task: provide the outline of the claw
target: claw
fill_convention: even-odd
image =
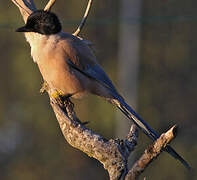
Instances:
[[[46,81],[44,81],[40,90],[41,95],[42,94],[46,91],[47,91],[48,87],[48,85]]]
[[[64,104],[63,93],[60,91],[56,90],[55,92],[51,94],[51,97],[59,104]]]
[[[66,96],[60,91],[56,90],[52,95],[51,93],[51,97],[53,97],[59,105],[60,104],[61,104],[68,107],[69,106],[72,110],[74,107],[74,105],[70,100],[71,95],[66,95]]]
[[[64,96],[62,97],[64,105],[71,107],[72,110],[74,107],[74,103],[72,103],[70,99],[68,98],[70,97],[65,96],[67,97]]]

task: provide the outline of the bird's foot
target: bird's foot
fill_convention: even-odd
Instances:
[[[64,101],[63,97],[64,97],[62,92],[57,90],[50,95],[54,100],[55,100],[57,104],[64,105]]]
[[[65,95],[67,96],[62,96],[62,98],[63,102],[66,107],[70,107],[72,110],[74,108],[74,104],[72,103],[70,99],[71,95]]]
[[[44,81],[40,90],[41,95],[42,94],[46,91],[48,90],[48,83],[45,81]]]
[[[71,102],[70,97],[73,95],[68,94],[70,95],[65,95],[60,91],[56,90],[52,95],[51,93],[51,97],[54,98],[57,103],[61,105],[66,107],[70,107],[72,110],[74,108],[74,104]]]

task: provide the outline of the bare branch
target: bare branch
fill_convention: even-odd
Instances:
[[[45,81],[43,89],[41,90],[45,89],[48,93],[50,98],[51,105],[55,113],[56,117],[58,121],[63,134],[68,143],[72,146],[82,151],[87,154],[87,155],[96,159],[102,163],[104,167],[108,172],[110,177],[110,180],[114,180],[119,179],[125,175],[123,174],[127,174],[127,160],[131,151],[135,149],[137,134],[137,130],[132,124],[132,126],[126,140],[125,141],[121,140],[112,140],[114,139],[108,140],[106,139],[84,126],[84,124],[77,118],[75,113],[73,109],[73,105],[71,101],[64,102],[60,99],[55,99],[51,96],[57,91],[49,87],[49,86]]]
[[[164,133],[151,145],[146,149],[144,153],[138,161],[134,164],[132,168],[129,172],[126,177],[126,180],[135,180],[145,169],[162,151],[162,149],[166,147],[167,144],[174,138],[176,133],[175,133],[177,129],[177,126],[173,126],[172,128],[165,133]]]
[[[35,4],[34,4],[33,0],[11,0],[19,9],[21,13],[21,15],[22,15],[25,22],[26,22],[26,21],[28,17],[32,12],[36,10]]]
[[[128,173],[128,159],[132,151],[134,151],[134,149],[137,144],[138,133],[138,129],[137,129],[136,125],[132,124],[129,132],[125,140],[117,140],[115,141],[119,144],[118,148],[120,153],[121,153],[123,162],[124,162],[124,172],[123,170],[121,178],[124,179],[125,179],[125,177]]]
[[[15,5],[19,8],[24,10],[26,13],[30,15],[30,14],[29,10],[25,8],[21,5],[15,0],[12,0]]]
[[[133,124],[132,124],[129,132],[125,140],[125,145],[127,146],[128,150],[127,154],[128,152],[128,154],[124,156],[130,157],[129,156],[132,151],[134,151],[135,146],[137,145],[138,131],[137,126]]]
[[[45,7],[44,10],[46,11],[50,11],[53,5],[55,4],[56,0],[49,0],[49,1]]]
[[[89,12],[93,2],[93,0],[89,0],[85,13],[79,26],[75,32],[73,34],[74,36],[78,36],[82,29],[85,24],[86,21],[89,14]]]

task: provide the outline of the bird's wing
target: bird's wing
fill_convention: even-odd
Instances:
[[[113,84],[112,83],[112,82],[103,70],[98,64],[95,64],[91,66],[87,66],[87,68],[83,69],[81,69],[77,66],[69,59],[68,58],[68,63],[70,66],[71,67],[81,73],[89,78],[93,79],[97,81],[107,88],[113,90],[111,91],[116,92],[116,90]]]
[[[82,41],[76,37],[74,37],[71,35],[68,36],[62,43],[65,53],[68,55],[69,59],[67,59],[67,62],[70,67],[76,70],[84,75],[97,81],[107,88],[112,90],[114,93],[117,92],[112,82],[104,71],[101,67],[96,61],[96,59],[93,53],[89,47]]]

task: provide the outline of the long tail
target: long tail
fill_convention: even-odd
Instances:
[[[122,97],[118,96],[116,96],[116,98],[110,101],[111,103],[116,105],[123,113],[139,127],[146,135],[154,141],[160,137],[158,133],[153,130],[136,112],[126,103]],[[164,150],[167,152],[173,157],[178,160],[189,170],[191,169],[190,165],[173,149],[170,145],[167,145]]]

